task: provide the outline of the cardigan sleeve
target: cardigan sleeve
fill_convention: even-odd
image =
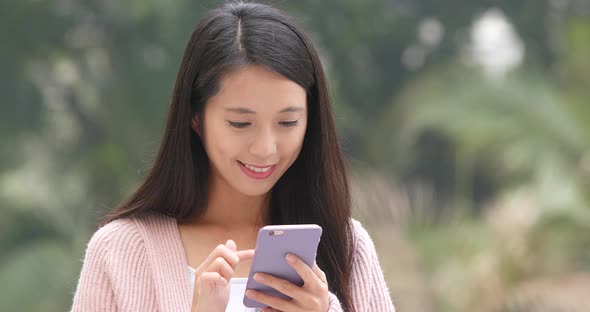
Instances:
[[[341,306],[340,302],[336,295],[331,292],[329,292],[329,307],[328,312],[342,312],[343,310]]]
[[[357,312],[371,311],[396,312],[386,283],[384,277],[374,245],[368,233],[358,221],[352,220],[355,236],[355,248],[351,278],[351,289],[353,300]]]
[[[107,264],[110,241],[112,237],[110,234],[110,227],[106,226],[96,231],[88,243],[86,249],[82,268],[75,293],[71,310],[72,312],[83,311],[117,311],[114,293],[111,280],[107,271]]]
[[[385,312],[395,312],[395,310],[382,272],[374,245],[368,233],[357,220],[352,220],[354,235],[354,244],[355,248],[350,282],[352,299],[356,312],[370,312],[374,311]],[[343,312],[340,301],[332,292],[329,293],[330,305],[328,312]]]

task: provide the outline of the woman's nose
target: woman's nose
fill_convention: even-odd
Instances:
[[[249,152],[254,155],[262,159],[265,159],[273,155],[277,152],[276,140],[271,130],[262,130],[257,133],[255,138],[250,146]]]

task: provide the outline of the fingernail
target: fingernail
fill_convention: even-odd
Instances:
[[[255,295],[253,291],[249,290],[246,291],[246,296],[249,297],[253,297]]]
[[[256,281],[262,281],[264,280],[264,276],[260,275],[262,274],[257,273],[255,274],[253,275],[255,276],[253,276]]]
[[[286,259],[289,263],[294,263],[296,260],[295,256],[294,256],[291,254],[287,254]]]

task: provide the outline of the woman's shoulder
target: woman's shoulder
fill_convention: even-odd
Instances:
[[[360,242],[365,244],[369,243],[372,245],[373,243],[369,233],[368,232],[359,220],[352,218],[351,219],[351,227],[354,234],[355,241]]]
[[[111,221],[100,227],[93,233],[87,245],[87,254],[102,254],[106,255],[106,253],[113,249],[117,249],[123,245],[128,244],[132,242],[136,244],[141,242],[137,239],[139,232],[137,226],[132,218],[121,218]]]
[[[131,250],[141,248],[144,241],[143,229],[156,228],[171,222],[168,217],[154,213],[147,213],[139,215],[119,218],[111,221],[98,228],[91,237],[88,243],[87,250],[98,250],[105,252],[113,250],[122,251]]]
[[[360,258],[372,261],[376,258],[376,252],[374,243],[370,235],[366,229],[358,219],[351,218],[351,228],[353,232],[354,247],[355,258]]]
[[[118,218],[107,223],[98,228],[94,235],[98,238],[106,238],[110,237],[136,233],[140,228],[145,227],[152,228],[170,225],[174,219],[156,212],[146,212],[144,213]]]

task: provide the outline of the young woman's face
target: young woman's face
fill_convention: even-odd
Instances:
[[[203,132],[201,136],[210,161],[212,175],[214,179],[219,179],[240,193],[253,196],[266,194],[297,158],[302,146],[307,124],[306,90],[296,83],[260,65],[250,65],[227,74],[220,80],[220,91],[207,101],[203,116]],[[198,130],[198,122],[195,118],[193,128]]]

